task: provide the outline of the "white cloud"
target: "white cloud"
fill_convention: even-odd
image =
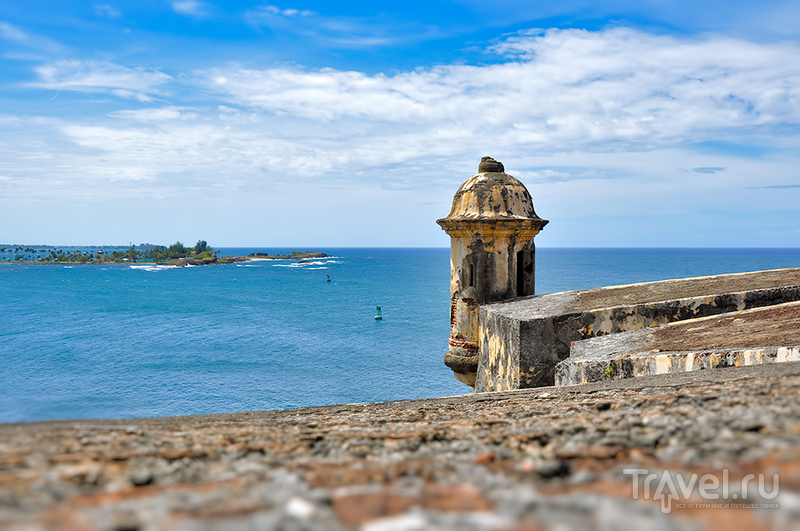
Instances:
[[[714,174],[725,171],[727,169],[723,167],[699,167],[697,168],[693,168],[692,171],[698,173],[710,174]]]
[[[336,127],[339,123],[360,124],[362,129],[383,123],[382,134],[396,139],[406,130],[440,139],[471,139],[475,142],[491,142],[511,148],[532,147],[546,151],[584,149],[596,150],[641,149],[698,141],[737,130],[800,123],[800,63],[792,59],[800,55],[800,46],[789,44],[766,45],[720,38],[697,41],[650,35],[624,28],[601,32],[551,30],[543,35],[520,35],[495,46],[494,50],[509,58],[504,62],[482,66],[456,65],[402,73],[391,76],[328,69],[307,71],[297,69],[239,70],[220,69],[206,73],[206,85],[231,103],[281,116],[291,116]]]
[[[444,186],[449,176],[471,167],[470,161],[488,153],[503,158],[532,182],[553,183],[575,180],[603,180],[632,174],[603,161],[588,161],[588,153],[644,152],[685,145],[711,138],[735,138],[740,132],[768,138],[773,127],[800,123],[800,66],[791,60],[800,50],[791,45],[765,45],[715,38],[699,41],[682,40],[620,29],[603,32],[559,31],[513,37],[493,48],[508,59],[484,66],[452,65],[388,75],[326,69],[314,71],[280,68],[261,70],[227,68],[196,73],[194,77],[173,78],[161,72],[106,63],[65,61],[39,67],[42,88],[107,93],[148,101],[168,83],[184,83],[183,90],[201,90],[210,105],[204,108],[169,107],[114,110],[109,124],[67,124],[59,130],[79,146],[104,152],[103,175],[112,167],[142,167],[141,175],[192,173],[198,181],[228,175],[246,183],[289,167],[298,178],[356,181],[373,172],[383,187],[412,188],[431,184],[415,177],[416,172],[430,172]],[[719,171],[730,163],[718,159],[677,166]],[[580,153],[585,165],[551,158],[566,153]]]
[[[37,50],[44,52],[56,53],[64,51],[64,47],[58,43],[50,39],[24,31],[15,25],[5,22],[0,22],[0,38],[9,41],[25,48]],[[38,56],[30,57],[19,56],[19,54],[6,54],[7,57],[18,57],[26,60],[33,59],[38,59]]]
[[[431,236],[423,241],[445,243],[430,220],[445,214],[454,189],[474,171],[481,155],[493,155],[530,186],[540,215],[561,221],[546,230],[544,245],[636,245],[635,234],[658,233],[667,221],[705,219],[709,227],[723,224],[713,217],[713,205],[747,204],[752,215],[768,211],[777,194],[800,194],[796,188],[770,189],[795,183],[800,137],[793,132],[800,123],[800,48],[791,44],[761,44],[715,37],[692,40],[618,29],[600,32],[564,31],[519,35],[496,45],[497,63],[482,65],[446,65],[389,75],[327,69],[273,68],[260,70],[225,67],[172,77],[152,69],[78,61],[53,63],[40,67],[40,88],[109,93],[119,90],[140,98],[153,98],[169,87],[193,103],[185,106],[143,106],[130,99],[99,115],[33,124],[10,120],[0,133],[0,173],[13,180],[13,190],[29,189],[29,198],[49,193],[79,201],[172,197],[218,209],[221,189],[230,205],[219,217],[236,218],[243,202],[290,216],[287,196],[320,210],[341,201],[365,207],[340,214],[330,231],[357,230],[366,211],[384,216],[388,233],[408,223]],[[707,139],[735,145],[769,146],[752,154],[686,148]],[[627,236],[623,229],[631,216],[643,220]],[[655,243],[680,245],[681,230],[673,231],[668,241]],[[580,240],[604,232],[614,237],[601,242]],[[595,232],[575,229],[589,219]],[[758,185],[759,193],[740,192]],[[761,241],[743,241],[738,244],[762,245]]]
[[[95,6],[95,13],[99,16],[103,16],[111,18],[118,18],[122,15],[119,10],[112,6],[107,4],[100,4]]]
[[[46,64],[35,68],[36,73],[40,76],[40,81],[29,85],[36,88],[94,93],[110,93],[125,99],[136,99],[140,101],[152,101],[152,95],[161,93],[163,85],[173,79],[168,75],[155,70],[138,67],[127,67],[108,62],[94,61],[64,60]]]
[[[204,2],[197,0],[180,0],[172,3],[173,9],[178,13],[193,17],[204,17],[208,15],[208,10],[209,6]]]
[[[627,178],[632,176],[630,171],[622,170],[618,167],[603,167],[594,165],[580,166],[562,166],[555,164],[548,167],[532,168],[528,168],[514,171],[514,175],[525,182],[541,184],[544,183],[555,183],[582,180],[601,180]]]
[[[294,17],[298,16],[303,17],[313,16],[315,13],[309,10],[302,10],[291,8],[282,9],[276,6],[272,5],[267,5],[256,9],[256,12],[260,11],[274,14],[278,15],[282,15],[286,17]]]
[[[518,26],[529,21],[562,18],[565,26],[586,19],[617,21],[621,23],[664,28],[671,31],[677,28],[696,34],[713,32],[759,40],[797,39],[797,26],[800,22],[800,6],[794,0],[762,0],[755,2],[748,0],[705,0],[701,2],[694,0],[641,0],[634,2],[627,0],[608,0],[601,2],[590,0],[561,0],[557,2],[520,2],[516,0],[454,0],[460,4],[464,4],[475,13],[486,27],[505,27]]]
[[[169,106],[171,107],[154,108],[134,110],[125,110],[115,111],[109,114],[111,117],[123,120],[128,120],[138,122],[162,122],[176,120],[184,120],[196,118],[197,114],[190,112],[185,112],[190,110],[189,108]]]
[[[614,170],[596,165],[584,170],[571,163],[550,167],[535,158],[573,152],[615,153],[661,149],[712,139],[736,139],[739,134],[769,138],[773,127],[800,124],[800,65],[792,59],[800,54],[798,46],[787,44],[758,44],[719,38],[694,41],[617,29],[603,32],[553,31],[538,35],[521,34],[493,47],[506,60],[482,66],[452,65],[388,75],[326,69],[314,71],[280,68],[262,70],[223,68],[174,79],[158,71],[97,62],[62,61],[37,68],[42,81],[34,86],[51,89],[110,93],[146,101],[162,91],[166,83],[183,83],[183,90],[199,90],[210,104],[204,109],[172,106],[146,109],[124,109],[109,113],[116,123],[87,128],[79,123],[63,130],[77,143],[110,151],[127,150],[128,143],[148,152],[143,158],[154,161],[180,151],[204,169],[219,166],[258,168],[262,171],[289,166],[306,176],[382,171],[386,182],[413,184],[402,180],[400,167],[431,167],[434,162],[468,160],[490,152],[516,154],[520,168],[540,182],[603,178]],[[697,168],[721,168],[727,165],[713,161],[697,164]],[[123,119],[143,124],[128,132]],[[798,144],[782,138],[784,150]]]
[[[273,5],[266,5],[249,10],[245,13],[244,20],[255,29],[266,27],[272,31],[290,34],[321,43],[326,46],[337,48],[362,48],[393,45],[402,42],[414,42],[443,36],[441,30],[414,22],[407,22],[379,17],[359,17],[325,16],[313,11],[293,8],[283,8]]]
[[[21,30],[15,26],[11,24],[4,22],[0,22],[0,34],[4,39],[23,43],[28,40],[28,36]]]

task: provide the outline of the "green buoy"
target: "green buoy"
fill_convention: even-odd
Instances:
[[[383,319],[381,315],[381,307],[379,304],[377,307],[377,314],[374,319],[377,321],[381,320]]]

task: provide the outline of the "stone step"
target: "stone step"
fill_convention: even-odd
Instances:
[[[800,361],[800,301],[741,311],[671,323],[659,327],[618,333],[572,342],[570,356],[556,365],[555,374],[556,385],[563,386],[657,374],[679,373],[710,368],[754,365],[790,361]]]

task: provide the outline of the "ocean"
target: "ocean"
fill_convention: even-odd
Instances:
[[[449,333],[449,249],[323,249],[332,257],[305,262],[279,261],[178,268],[142,264],[70,266],[0,264],[0,423],[61,419],[149,417],[289,408],[339,403],[356,403],[465,394],[472,390],[456,381],[442,362]],[[537,249],[536,282],[537,294],[663,279],[800,266],[800,249],[541,249]],[[264,250],[260,248],[221,248],[222,254],[241,255]],[[373,319],[380,304],[383,320]],[[268,248],[271,253],[291,250]]]

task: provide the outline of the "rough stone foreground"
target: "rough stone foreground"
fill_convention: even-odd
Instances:
[[[800,523],[800,362],[620,380],[612,383],[376,404],[344,405],[293,410],[185,417],[126,420],[64,421],[0,426],[0,529],[144,529],[453,529],[533,530],[538,529],[751,529],[796,528]],[[666,515],[654,489],[666,477],[683,479],[708,473],[729,478],[728,500],[702,500],[696,483],[691,498],[672,500]],[[639,477],[639,499],[633,500],[631,475],[622,471],[630,467],[660,473],[645,500],[643,475]],[[762,497],[753,484],[743,493],[739,487],[746,474],[765,474],[767,490]],[[744,504],[747,508],[712,509],[707,504]],[[779,473],[779,493],[771,500],[772,477]],[[779,504],[777,510],[759,504]],[[664,468],[674,475],[660,476]]]

